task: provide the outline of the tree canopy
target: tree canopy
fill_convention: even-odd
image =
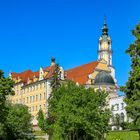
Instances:
[[[14,91],[12,90],[14,82],[9,78],[5,78],[4,75],[3,71],[1,69],[0,72],[0,123],[4,123],[8,112],[8,110],[6,106],[6,99],[8,95],[14,95]]]
[[[34,136],[32,132],[33,130],[32,131],[31,117],[30,113],[28,111],[28,107],[24,105],[18,104],[8,104],[8,115],[6,119],[5,126],[7,135],[6,133],[6,139],[8,140],[12,139],[17,140],[30,140],[34,138]]]
[[[45,127],[46,123],[46,119],[42,110],[43,109],[40,109],[37,115],[39,116],[37,116],[38,124],[38,125],[42,131],[46,131],[46,125]]]
[[[107,93],[103,91],[99,91],[99,90],[95,92],[94,89],[88,88],[90,89],[85,89],[85,87],[83,86],[78,86],[74,83],[73,82],[69,82],[66,84],[62,84],[58,89],[53,91],[53,95],[50,100],[49,105],[49,113],[51,117],[52,115],[54,119],[51,124],[52,134],[51,140],[80,140],[78,139],[84,140],[99,140],[103,139],[105,133],[107,133],[108,129],[108,123],[110,115],[110,111],[107,108],[106,98],[108,94]]]
[[[7,99],[8,99],[9,96],[14,95],[13,86],[14,82],[9,78],[5,78],[4,75],[4,74],[0,69],[0,139],[3,140],[12,140],[10,139],[17,140],[21,139],[26,140],[24,139],[29,140],[33,139],[32,128],[31,120],[31,116],[28,111],[28,107],[23,105],[17,104],[14,105],[14,104],[9,103]]]
[[[133,120],[133,124],[132,128],[138,130],[140,136],[140,22],[132,32],[135,38],[135,40],[129,47],[126,51],[127,55],[128,53],[131,59],[131,71],[128,73],[130,74],[127,82],[125,86],[121,88],[122,92],[123,90],[126,96],[125,101],[127,105],[126,110],[129,117]]]

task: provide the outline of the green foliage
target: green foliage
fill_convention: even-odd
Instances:
[[[0,70],[0,123],[3,123],[5,121],[8,111],[6,105],[6,97],[9,95],[13,95],[14,93],[13,89],[12,91],[13,85],[14,83],[11,79],[7,78],[4,77],[4,73]]]
[[[31,115],[28,113],[28,109],[27,106],[21,105],[13,105],[9,103],[8,103],[6,99],[8,99],[9,95],[13,95],[14,93],[14,91],[12,90],[14,82],[9,78],[5,78],[4,75],[4,74],[0,69],[0,139],[3,140],[21,140],[21,139],[25,140],[29,140],[33,139],[32,130],[32,126],[30,123],[31,119]]]
[[[126,96],[125,101],[127,105],[126,109],[129,116],[129,117],[133,119],[133,128],[137,129],[140,135],[140,23],[136,26],[135,30],[132,31],[132,33],[135,37],[135,39],[134,43],[130,45],[126,52],[126,53],[130,55],[131,61],[132,62],[131,67],[130,75],[127,82],[125,86],[120,89],[126,94]]]
[[[59,64],[55,64],[54,66],[54,70],[52,76],[52,78],[51,81],[52,79],[51,84],[52,90],[55,90],[60,87],[60,69]]]
[[[55,64],[54,66],[54,70],[52,75],[51,82],[52,92],[50,96],[48,101],[49,105],[49,108],[52,108],[48,110],[53,110],[55,111],[55,109],[53,109],[57,107],[55,106],[57,103],[57,99],[59,99],[59,97],[55,98],[53,98],[57,96],[55,94],[57,90],[61,85],[60,80],[60,69],[59,64]],[[45,132],[46,130],[50,137],[51,137],[52,133],[53,129],[52,131],[51,126],[55,121],[55,117],[56,117],[54,112],[53,114],[52,112],[54,111],[51,112],[51,113],[48,111],[48,115],[46,121],[46,125]]]
[[[110,111],[105,107],[107,106],[106,101],[107,94],[103,91],[99,91],[95,92],[94,89],[88,88],[90,89],[85,89],[85,87],[83,86],[78,86],[76,85],[72,82],[68,82],[68,84],[61,85],[61,87],[56,90],[53,91],[53,95],[49,102],[49,112],[50,116],[55,120],[51,121],[50,128],[52,133],[51,140],[90,140],[99,140],[103,139],[105,133],[107,133],[109,128],[108,123],[110,115]]]
[[[37,116],[38,124],[38,125],[42,131],[46,131],[46,125],[45,127],[46,123],[46,117],[45,119],[44,114],[42,110],[40,109],[38,113],[38,118]]]
[[[6,129],[6,133],[7,133],[6,139],[12,139],[17,140],[21,139],[25,140],[29,140],[33,139],[34,135],[33,137],[32,130],[32,124],[30,123],[31,121],[31,116],[28,111],[28,107],[24,105],[16,104],[15,105],[9,104],[8,107],[9,109],[8,114],[5,125]]]

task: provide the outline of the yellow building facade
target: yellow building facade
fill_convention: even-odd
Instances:
[[[14,88],[15,94],[14,96],[10,96],[10,101],[15,104],[22,104],[27,105],[30,113],[31,113],[32,117],[32,122],[34,126],[37,125],[37,115],[39,110],[42,109],[45,115],[47,116],[47,110],[48,102],[47,102],[51,92],[51,77],[53,74],[55,67],[55,59],[52,59],[52,61],[51,66],[44,68],[41,67],[39,71],[35,72],[33,72],[30,70],[25,71],[20,73],[16,73],[14,72],[10,73],[10,77],[15,81]],[[63,76],[64,72],[62,68],[63,67],[60,67],[61,75],[62,75],[61,77],[63,80]]]

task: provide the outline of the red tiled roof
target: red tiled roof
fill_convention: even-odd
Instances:
[[[11,75],[13,79],[16,78],[16,79],[20,78],[22,82],[28,83],[27,82],[28,78],[31,79],[35,78],[34,77],[34,76],[38,78],[39,78],[39,71],[33,72],[30,70],[26,70],[26,71],[19,73],[12,72]],[[46,79],[50,78],[52,76],[54,68],[54,66],[50,66],[50,67],[43,68],[43,71],[48,71],[48,73],[45,78]]]
[[[73,68],[66,71],[66,78],[69,80],[73,80],[71,81],[77,82],[82,85],[83,85],[84,83],[85,85],[88,80],[88,75],[92,73],[98,64],[98,63],[99,62],[96,61],[86,64]]]
[[[45,79],[47,79],[51,78],[52,74],[53,75],[55,67],[55,65],[53,65],[48,68],[49,72],[46,76]]]
[[[16,78],[16,79],[20,78],[22,80],[20,81],[27,82],[28,78],[33,79],[34,75],[35,77],[39,77],[39,71],[33,72],[30,70],[29,70],[19,73],[12,72],[12,74],[11,72],[12,78]]]

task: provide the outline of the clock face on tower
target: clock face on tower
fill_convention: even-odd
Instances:
[[[105,42],[102,42],[101,46],[101,50],[108,50],[109,48],[108,44],[105,40]]]

